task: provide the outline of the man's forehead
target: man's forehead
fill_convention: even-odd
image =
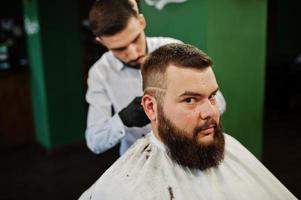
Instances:
[[[129,20],[129,22],[124,30],[111,36],[105,36],[101,37],[105,44],[109,49],[121,48],[126,47],[130,44],[141,34],[143,30],[140,26],[139,21],[136,17],[131,17]]]
[[[183,67],[177,67],[172,65],[167,68],[166,78],[166,82],[167,90],[168,90],[178,96],[188,91],[201,94],[206,94],[215,91],[218,87],[214,74],[211,67],[209,67],[202,69],[187,68]]]
[[[188,81],[192,83],[196,83],[201,81],[205,82],[209,80],[207,79],[214,77],[214,74],[210,66],[203,69],[190,67],[180,66],[178,66],[171,64],[167,67],[166,72],[166,76],[167,82],[175,82],[180,81],[186,79],[185,81]]]
[[[128,34],[128,38],[120,37],[117,38],[120,40],[116,41],[110,44],[112,45],[108,48],[113,50],[117,49],[126,48],[132,43],[139,37],[141,36],[142,32],[140,31],[141,32],[137,32]]]

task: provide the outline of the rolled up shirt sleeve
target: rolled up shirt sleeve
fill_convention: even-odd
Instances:
[[[120,142],[120,141],[125,135],[125,128],[121,121],[118,114],[116,114],[111,118],[103,121],[99,120],[96,124],[88,126],[86,130],[86,137],[87,145],[91,151],[92,151],[97,154],[101,153],[111,148]]]
[[[112,115],[112,104],[110,100],[102,83],[103,79],[102,75],[95,70],[91,70],[89,73],[89,77],[88,82],[89,88],[86,95],[86,99],[89,104],[88,114],[87,121],[87,126],[85,134],[88,148],[93,152],[98,154],[103,152],[111,148],[120,142],[120,141],[125,135],[125,127],[122,122],[118,114]]]

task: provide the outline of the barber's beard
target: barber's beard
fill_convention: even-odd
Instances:
[[[224,148],[225,144],[223,132],[222,128],[220,124],[217,124],[212,119],[210,123],[216,124],[215,129],[214,136],[214,140],[210,143],[203,144],[200,142],[198,142],[198,135],[202,127],[196,127],[192,134],[188,133],[184,130],[177,128],[165,115],[163,110],[161,106],[158,106],[158,129],[159,135],[162,141],[168,148],[168,152],[171,159],[175,161],[179,164],[186,167],[203,170],[213,167],[217,167],[224,157]],[[189,139],[188,135],[193,135],[193,137]]]
[[[124,62],[122,61],[124,65],[128,66],[128,67],[136,69],[140,69],[141,65],[141,63],[139,61],[144,57],[146,56],[144,55],[139,56],[136,60],[134,60],[128,62]]]
[[[135,69],[140,69],[141,65],[142,64],[125,63],[126,62],[124,62],[122,63],[128,67]]]

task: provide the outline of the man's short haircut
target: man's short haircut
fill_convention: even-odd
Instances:
[[[159,89],[166,89],[166,74],[167,68],[171,65],[178,67],[185,68],[191,68],[195,69],[202,70],[212,65],[212,61],[209,56],[199,49],[191,45],[178,43],[172,43],[163,46],[159,48],[147,56],[143,62],[141,72],[142,70],[143,84],[143,91],[150,94],[154,95],[158,101],[162,100],[163,93]]]
[[[127,26],[128,22],[131,17],[138,17],[138,11],[136,6],[133,1],[129,0],[96,0],[92,6],[90,10],[89,16],[90,24],[91,29],[94,35],[98,37],[105,36],[111,36],[123,30]]]

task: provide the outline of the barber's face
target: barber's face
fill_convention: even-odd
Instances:
[[[224,148],[224,137],[219,122],[219,113],[217,109],[215,98],[215,94],[218,90],[218,86],[213,71],[210,67],[201,71],[193,69],[185,69],[172,66],[167,69],[167,87],[164,99],[162,105],[158,104],[157,114],[158,124],[158,133],[160,138],[168,147],[172,158],[182,165],[194,168],[205,169],[212,167],[217,166],[223,158]]]
[[[100,38],[98,36],[97,40],[105,46],[110,50],[111,50],[115,57],[116,57],[120,60],[126,64],[134,66],[141,64],[142,60],[146,53],[146,43],[144,29],[146,24],[143,15],[139,15],[138,18],[132,17],[130,18],[126,28],[122,31],[112,36],[104,36]]]

